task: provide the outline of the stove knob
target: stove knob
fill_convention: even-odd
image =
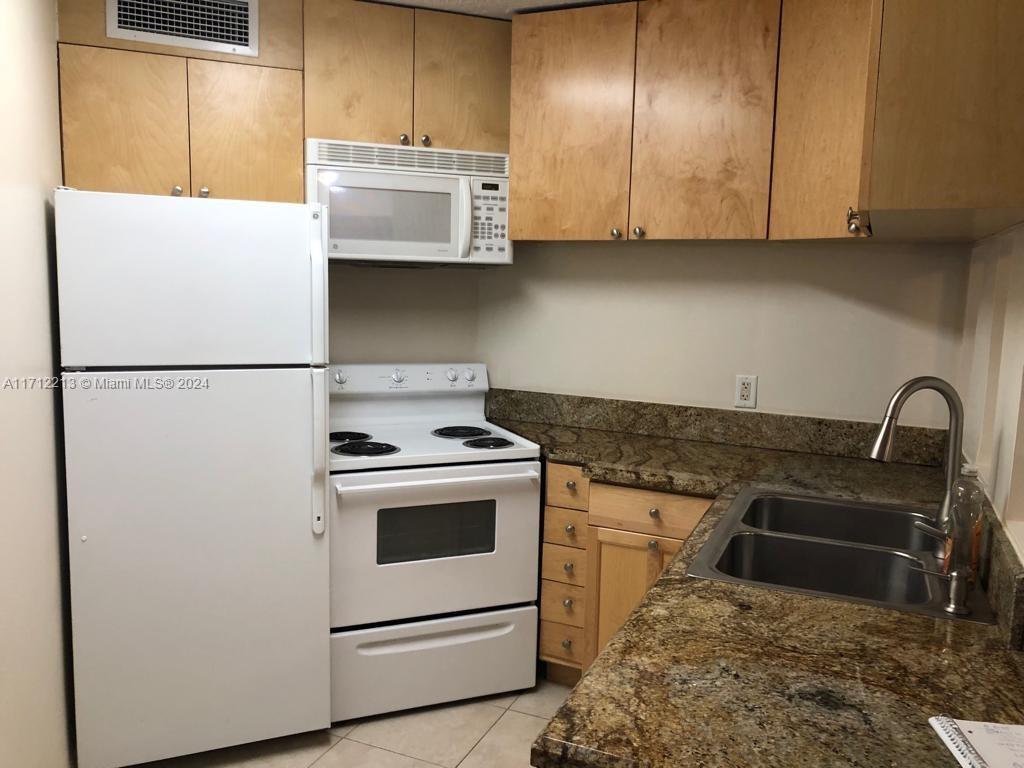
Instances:
[[[476,374],[473,369],[467,368],[464,373],[465,380],[472,382],[476,379]]]
[[[458,372],[453,368],[449,368],[446,372],[446,376],[449,381],[454,382],[458,380],[459,376]]]
[[[341,371],[337,371],[334,375],[334,379],[338,385],[342,385],[346,383],[348,379],[346,375],[344,375]]]
[[[406,380],[406,376],[399,369],[395,369],[391,377],[394,382],[400,384]]]

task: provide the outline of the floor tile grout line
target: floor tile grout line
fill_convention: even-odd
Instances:
[[[343,739],[340,738],[333,742],[332,742],[328,748],[317,756],[312,762],[308,764],[307,768],[312,768],[318,762],[328,753],[340,744]],[[328,728],[328,735],[331,735]]]
[[[422,763],[439,768],[449,768],[442,764],[431,761],[384,747],[355,739],[350,736],[346,736],[339,741],[349,741],[356,743],[403,757],[415,760]]]
[[[510,710],[506,709],[504,713],[498,717],[486,731],[480,737],[473,745],[470,749],[459,761],[455,767],[458,768],[466,761],[476,748],[483,740],[505,716]]]

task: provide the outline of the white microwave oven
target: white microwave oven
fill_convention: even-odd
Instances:
[[[508,155],[312,139],[306,140],[307,201],[320,203],[323,213],[323,248],[330,259],[364,262],[423,263],[480,265],[511,264],[513,247],[508,238]]]

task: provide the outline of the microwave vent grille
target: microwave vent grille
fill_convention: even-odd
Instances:
[[[385,170],[465,174],[508,177],[508,155],[492,153],[477,153],[462,151],[451,151],[321,140],[316,142],[316,163]]]
[[[126,39],[201,50],[250,56],[258,56],[258,0],[106,0],[106,25],[108,38]]]

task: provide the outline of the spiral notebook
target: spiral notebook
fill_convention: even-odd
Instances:
[[[930,717],[929,722],[963,768],[1024,768],[1024,725],[1012,725],[952,719],[946,716]]]

